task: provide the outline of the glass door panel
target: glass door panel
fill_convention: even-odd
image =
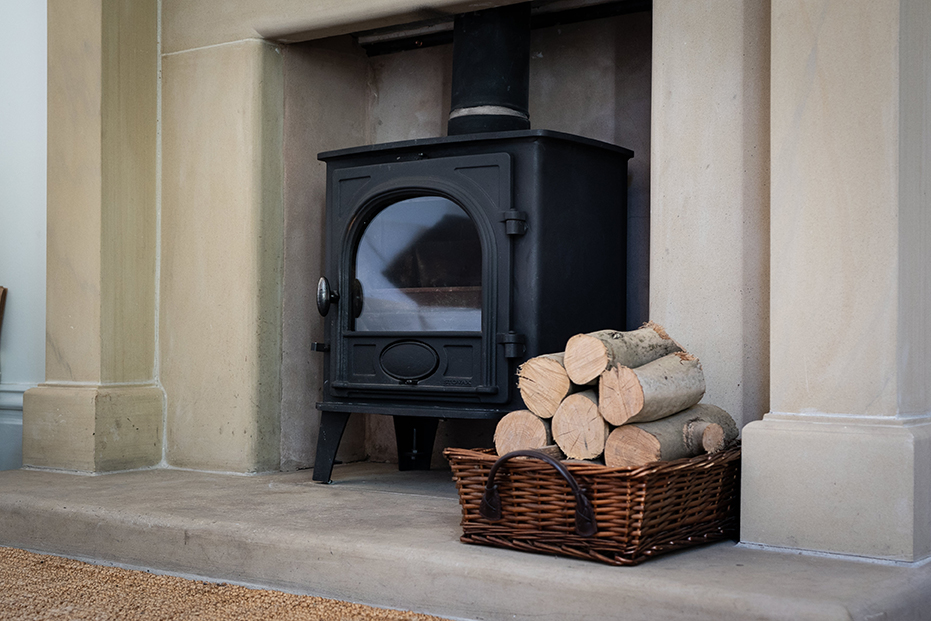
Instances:
[[[352,305],[355,331],[421,332],[426,331],[481,331],[482,293],[482,257],[480,240],[474,223],[459,205],[443,197],[425,196],[397,201],[379,212],[364,230],[356,252]]]

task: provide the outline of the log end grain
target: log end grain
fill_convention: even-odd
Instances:
[[[706,439],[711,446],[716,440],[719,433],[723,444],[724,432],[722,427],[716,423],[695,419],[687,422],[683,429],[683,440],[686,447],[691,454],[699,454],[702,452],[710,452],[705,446]]]
[[[551,418],[561,402],[572,390],[572,385],[562,362],[563,354],[553,354],[532,358],[519,367],[517,372],[518,380],[518,388],[524,403],[530,411],[543,418]]]
[[[566,346],[564,362],[566,371],[570,380],[574,383],[580,385],[588,385],[594,382],[607,367],[609,363],[609,353],[604,343],[599,339],[588,334],[579,334],[570,338]]]
[[[602,416],[610,424],[616,426],[622,425],[642,410],[644,406],[644,393],[636,373],[628,367],[619,366],[607,370],[600,376],[599,385],[599,405]]]
[[[701,441],[703,449],[707,453],[713,453],[724,449],[727,441],[725,431],[722,426],[715,424],[710,424],[702,433]]]
[[[628,468],[639,467],[661,459],[661,446],[659,441],[652,435],[636,427],[630,426],[616,427],[609,435],[605,444],[604,458],[606,466]]]
[[[499,456],[515,450],[538,449],[548,446],[552,444],[549,422],[544,420],[527,410],[517,410],[504,416],[497,425],[494,437],[495,448]]]
[[[609,429],[607,424],[598,411],[597,394],[592,390],[571,394],[562,402],[552,420],[553,439],[569,459],[593,459],[599,457],[603,452]]]

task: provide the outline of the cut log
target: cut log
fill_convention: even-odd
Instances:
[[[560,405],[552,420],[552,431],[554,440],[568,458],[584,460],[598,458],[603,452],[609,430],[608,426],[598,411],[597,393],[593,390],[588,390],[569,395]]]
[[[675,341],[670,338],[660,326],[651,322],[637,330],[626,332],[607,330],[572,336],[566,346],[564,364],[569,378],[573,383],[581,385],[593,385],[607,369],[619,366],[635,368],[682,349]]]
[[[575,465],[598,466],[605,466],[603,456],[598,458],[585,460],[573,459],[562,459],[563,463],[567,465]]]
[[[538,356],[528,360],[517,369],[518,383],[518,388],[524,403],[530,411],[543,418],[552,418],[561,401],[578,388],[571,383],[563,365],[564,352]]]
[[[515,450],[538,449],[552,445],[553,441],[550,429],[550,421],[542,419],[528,410],[517,410],[507,414],[497,424],[494,436],[495,447],[499,456]]]
[[[697,422],[693,422],[688,425],[687,431],[692,443],[696,443],[700,437],[700,440],[704,453],[713,453],[724,449],[728,441],[727,435],[723,427],[717,423]]]
[[[561,460],[565,457],[563,453],[557,444],[552,444],[547,446],[531,449],[532,450],[543,453],[557,460]],[[526,459],[523,457],[515,457],[515,459]]]
[[[672,416],[656,421],[641,423],[631,423],[615,428],[608,437],[605,446],[605,464],[611,467],[639,467],[655,461],[665,461],[695,456],[707,452],[709,447],[713,450],[719,450],[738,436],[738,429],[732,417],[719,407],[706,404],[698,404]]]
[[[694,356],[680,351],[665,356],[634,369],[624,366],[611,367],[601,375],[599,383],[599,407],[602,415],[609,424],[617,426],[630,422],[646,422],[658,420],[677,413],[698,403],[705,393],[705,383],[701,364]]]

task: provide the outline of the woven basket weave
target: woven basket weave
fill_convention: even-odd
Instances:
[[[491,450],[445,449],[444,454],[450,463],[463,510],[461,542],[595,560],[614,565],[634,565],[660,554],[687,547],[735,536],[738,530],[740,446],[736,443],[723,451],[688,459],[654,463],[638,468],[613,468],[591,464],[562,462],[592,505],[597,532],[585,537],[577,531],[576,498],[570,485],[551,464],[533,458],[517,457],[503,461],[496,473],[495,483],[500,501],[500,520],[493,520],[483,516],[480,510],[489,474],[499,457]]]

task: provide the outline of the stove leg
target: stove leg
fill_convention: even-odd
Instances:
[[[410,416],[393,416],[397,442],[399,470],[429,470],[438,423],[436,418]]]
[[[312,477],[314,481],[329,483],[338,448],[350,414],[342,412],[321,411],[321,416],[315,460]]]

